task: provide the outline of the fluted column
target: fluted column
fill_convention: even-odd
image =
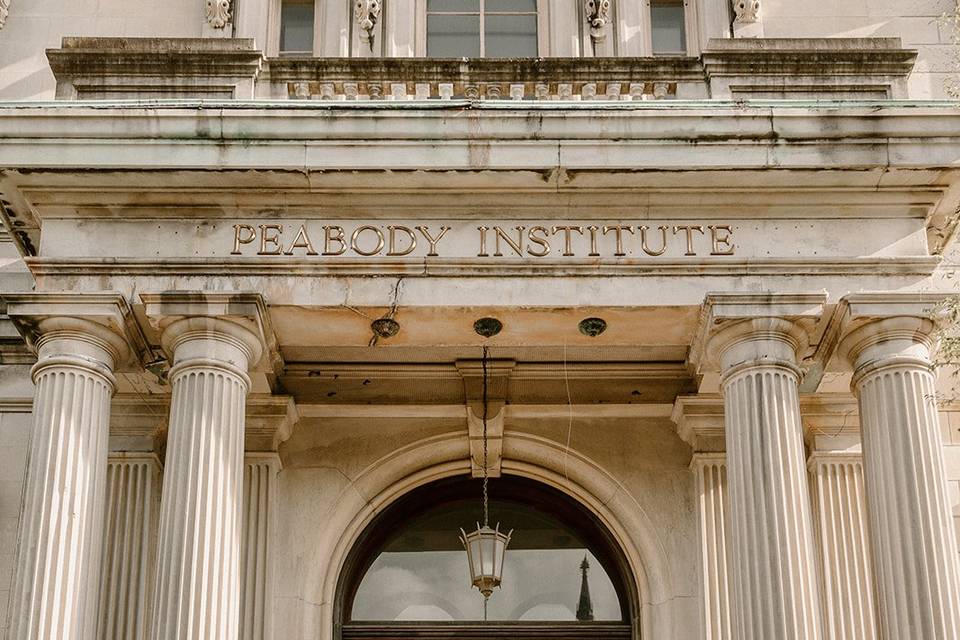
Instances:
[[[241,568],[241,592],[240,640],[268,640],[272,637],[273,574],[271,558],[273,540],[275,536],[275,516],[277,504],[277,475],[281,466],[277,453],[247,453],[244,470],[243,526]]]
[[[852,387],[859,401],[873,569],[875,573],[878,617],[881,638],[944,640],[960,638],[960,580],[958,576],[957,549],[944,472],[941,436],[935,403],[934,374],[930,359],[932,321],[917,317],[901,316],[867,322],[849,331],[839,348],[854,367]]]
[[[709,345],[720,361],[725,420],[730,509],[729,536],[731,582],[733,586],[731,608],[735,615],[735,637],[742,639],[815,640],[821,637],[815,558],[798,399],[799,370],[796,358],[806,336],[796,324],[779,318],[758,318],[731,322],[714,335]]]
[[[817,545],[821,562],[821,581],[825,637],[829,640],[873,640],[877,638],[874,607],[862,459],[859,454],[816,450],[811,456],[808,465]]]
[[[261,346],[255,334],[239,324],[218,318],[196,317],[177,320],[164,330],[163,341],[166,351],[174,355],[170,375],[172,395],[160,519],[157,584],[151,637],[155,640],[235,640],[238,636],[240,584],[239,580],[245,413],[245,399],[251,384],[246,369],[260,358]]]
[[[105,530],[100,578],[100,598],[97,640],[140,640],[146,636],[150,609],[152,605],[153,576],[155,564],[156,538],[160,491],[160,465],[156,455],[151,453],[121,453],[110,456],[107,471],[107,490]]]
[[[35,392],[29,456],[17,553],[16,574],[10,601],[10,640],[83,640],[94,637],[103,521],[110,406],[115,387],[113,369],[127,351],[124,340],[98,323],[78,318],[47,318],[36,327],[38,360],[32,371]]]
[[[695,453],[691,465],[695,474],[699,509],[700,555],[705,640],[729,640],[733,639],[729,599],[729,582],[727,565],[726,514],[728,500],[726,458],[725,453]]]

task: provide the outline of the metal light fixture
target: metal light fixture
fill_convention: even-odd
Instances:
[[[461,527],[461,541],[466,549],[472,584],[484,596],[484,620],[487,621],[487,603],[494,590],[501,585],[505,553],[513,531],[505,534],[499,531],[499,522],[494,529],[489,526],[488,463],[488,439],[487,432],[488,410],[488,375],[487,368],[488,350],[484,345],[482,363],[483,375],[483,525],[477,524],[477,530],[467,534]]]

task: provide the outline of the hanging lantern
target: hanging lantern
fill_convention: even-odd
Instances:
[[[501,587],[505,554],[512,532],[506,534],[499,532],[499,524],[494,528],[489,528],[488,455],[488,372],[487,368],[488,350],[484,345],[482,362],[483,374],[483,494],[483,525],[477,524],[477,530],[468,534],[461,528],[461,541],[466,549],[472,585],[480,591],[484,598],[484,620],[487,620],[487,603],[495,588]],[[477,328],[477,332],[483,335],[487,335]]]
[[[505,552],[509,543],[512,532],[505,534],[499,531],[499,523],[495,529],[488,526],[481,526],[478,522],[477,530],[468,534],[461,528],[461,541],[466,549],[472,583],[483,595],[486,600],[490,597],[494,589],[501,585]]]

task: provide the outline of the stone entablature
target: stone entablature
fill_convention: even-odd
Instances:
[[[481,59],[284,57],[265,59],[251,39],[65,38],[61,48],[47,50],[50,65],[58,81],[57,97],[63,99],[180,98],[242,99],[256,96],[277,99],[342,100],[601,100],[628,100],[760,98],[885,99],[906,97],[906,80],[917,57],[916,51],[902,48],[899,38],[795,39],[712,39],[701,57],[664,57]]]

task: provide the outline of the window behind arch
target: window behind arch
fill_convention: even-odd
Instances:
[[[483,597],[470,584],[466,555],[457,536],[461,527],[470,531],[481,517],[480,481],[467,478],[443,481],[415,490],[377,518],[350,557],[340,588],[340,616],[344,638],[399,637],[411,629],[437,624],[459,635],[475,632],[481,624],[484,637],[512,637],[518,626],[535,626],[542,637],[585,638],[629,638],[634,600],[622,554],[612,546],[611,538],[584,508],[553,489],[522,479],[505,477],[491,481],[491,523],[515,530],[506,556],[502,588],[495,591],[489,602],[488,622],[483,622]],[[582,562],[587,561],[587,594],[582,587]],[[582,600],[587,597],[593,616],[587,616]]]
[[[428,57],[536,57],[538,53],[538,29],[537,0],[427,0],[427,20],[426,49]]]

